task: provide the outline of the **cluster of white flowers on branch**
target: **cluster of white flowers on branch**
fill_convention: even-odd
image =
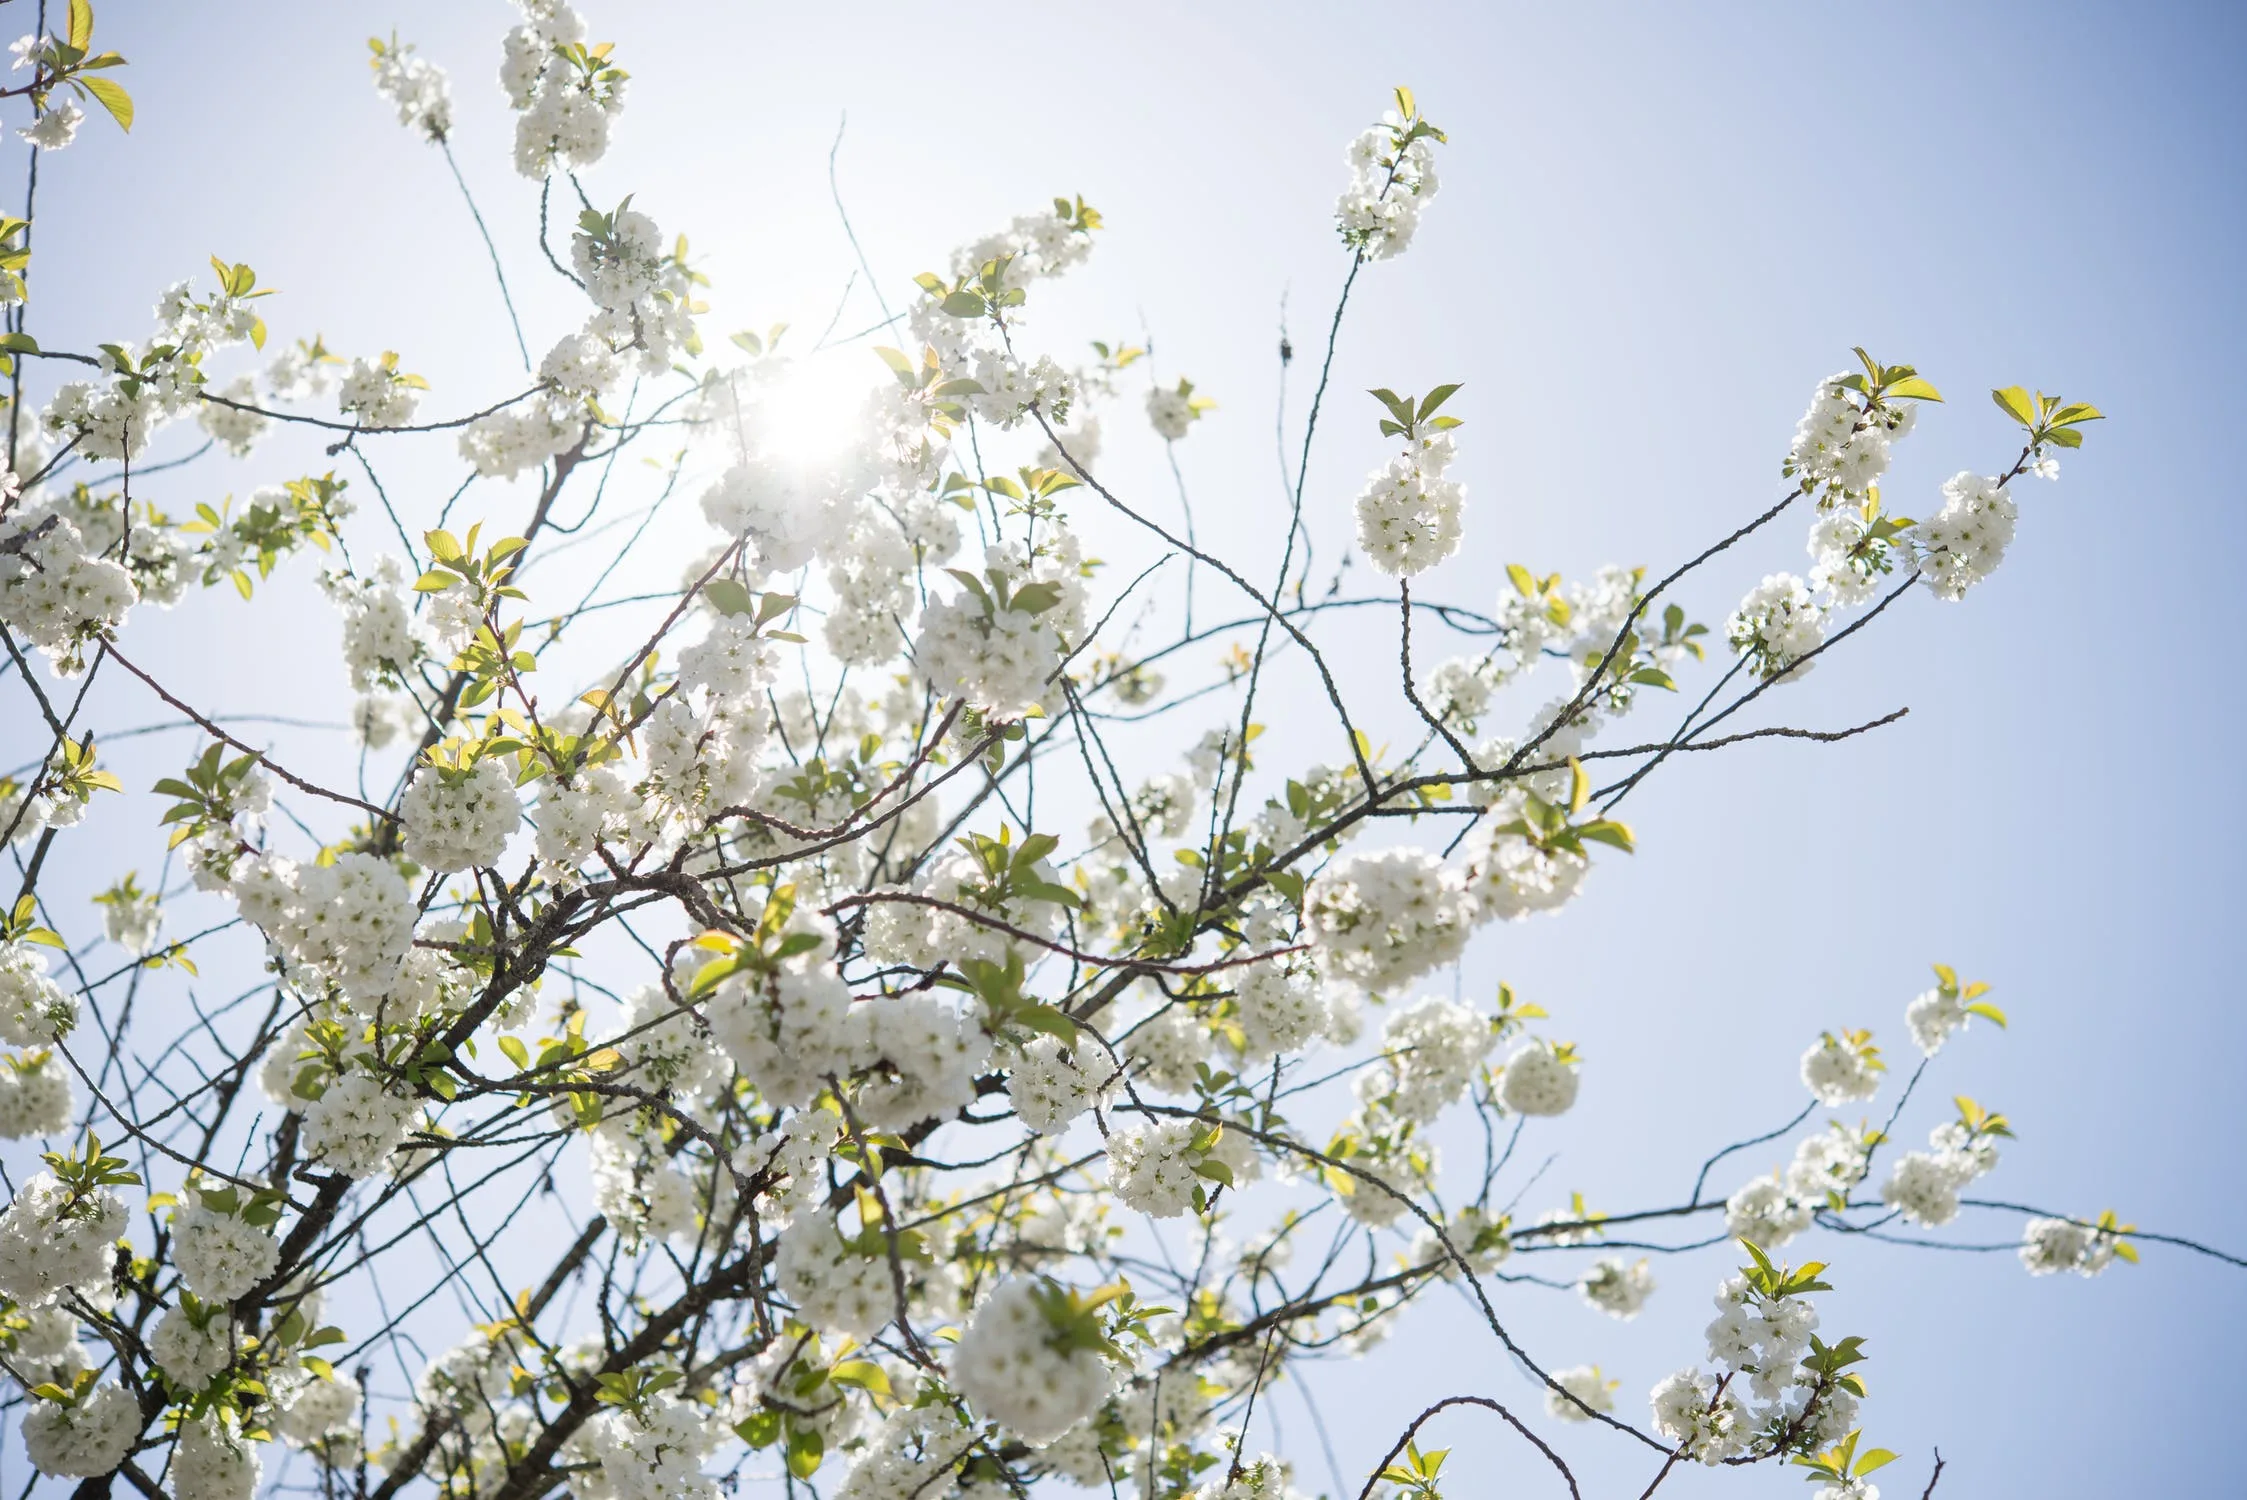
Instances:
[[[1825,1283],[1769,1259],[1789,1239],[2016,1209],[1966,1197],[2013,1128],[1971,1099],[1868,1185],[1927,1065],[1911,1074],[1884,1125],[1827,1119],[1723,1199],[1596,1213],[1579,1195],[1517,1223],[1512,1142],[1596,1103],[1602,1058],[1555,1034],[1541,1005],[1461,977],[1476,934],[1567,906],[1637,840],[1613,809],[1636,785],[1870,623],[1913,580],[1954,601],[2000,562],[2019,516],[2008,485],[2077,444],[2092,407],[1998,390],[2028,440],[2003,472],[1954,478],[1925,523],[1884,510],[1878,485],[1933,385],[1875,359],[1818,385],[1773,508],[1667,577],[1620,565],[1574,581],[1510,565],[1495,599],[1451,606],[1409,592],[1472,542],[1452,384],[1376,395],[1394,455],[1356,500],[1355,544],[1401,599],[1263,593],[1240,566],[1149,520],[1103,457],[1136,412],[1173,461],[1216,406],[1184,378],[1123,393],[1138,348],[1040,349],[1030,311],[1091,257],[1104,221],[1071,195],[933,261],[855,396],[806,410],[825,354],[781,352],[781,330],[703,341],[705,277],[630,195],[596,209],[574,175],[610,157],[627,74],[561,0],[523,0],[499,61],[518,169],[546,185],[534,244],[580,302],[522,390],[423,421],[438,396],[391,351],[340,357],[314,334],[223,380],[218,367],[267,344],[262,287],[244,264],[163,293],[153,336],[78,354],[32,340],[28,224],[0,222],[11,477],[0,495],[0,599],[23,764],[0,783],[0,834],[23,875],[0,932],[0,1139],[30,1142],[0,1224],[0,1359],[12,1421],[37,1472],[201,1500],[245,1500],[263,1484],[372,1496],[714,1497],[776,1466],[851,1500],[1127,1488],[1148,1500],[1287,1500],[1293,1470],[1247,1443],[1260,1396],[1335,1352],[1364,1353],[1431,1289],[1454,1287],[1532,1378],[1530,1407],[1690,1461],[1801,1461],[1854,1500],[1881,1450],[1858,1450],[1860,1339],[1823,1343],[1807,1296]],[[273,608],[265,580],[319,551],[363,772],[353,792],[127,658],[126,637],[201,585],[211,607]],[[1706,1356],[1630,1410],[1597,1365],[1541,1371],[1496,1299],[1571,1288],[1599,1315],[1634,1318],[1660,1294],[1651,1257],[1697,1248],[1616,1238],[1624,1226],[1721,1217],[1752,1263],[1722,1285]],[[1408,90],[1351,148],[1338,219],[1350,284],[1409,248],[1435,195],[1438,131]],[[1741,661],[1672,732],[1600,742],[1701,668],[1713,633],[1683,603],[1688,581],[1798,502],[1812,511],[1809,577],[1764,576],[1721,632]],[[1392,750],[1337,684],[1318,634],[1338,608],[1399,604],[1401,682],[1418,715]],[[74,96],[131,115],[77,3],[66,35],[23,43],[39,149],[69,145]],[[1095,530],[1186,554],[1243,619],[1199,633],[1148,643],[1161,567],[1110,587]],[[611,516],[649,457],[645,519],[576,604],[542,602],[559,499]],[[144,794],[109,768],[92,680],[164,707],[196,745]],[[2035,1212],[2016,1247],[2029,1272],[2094,1274],[2156,1237],[2117,1220]],[[331,471],[198,500],[203,450],[254,463],[293,426],[349,449],[365,485]],[[373,45],[375,88],[411,134],[460,145],[446,72],[395,38]],[[395,507],[376,463],[416,440],[457,454],[489,521]],[[101,873],[91,915],[55,896],[94,855],[72,830],[104,801],[141,812],[159,875]],[[1834,1030],[1800,1063],[1816,1106],[1852,1111],[1888,1081],[1871,1032]],[[1994,1005],[1942,968],[1905,1020],[1926,1059]],[[1331,729],[1266,735],[1282,650],[1299,654]],[[1372,1482],[1434,1500],[1443,1462],[1407,1435]],[[624,555],[679,581],[651,596],[607,591]],[[565,255],[544,237],[557,177],[581,198]],[[674,490],[698,500],[703,529],[646,524]],[[1411,630],[1460,638],[1423,678],[1411,669]],[[1443,1150],[1469,1116],[1492,1145],[1478,1169]],[[156,456],[188,415],[210,440],[193,455]],[[1542,707],[1520,714],[1504,690],[1543,671]]]

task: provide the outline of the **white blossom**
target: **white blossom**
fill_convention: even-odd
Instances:
[[[1551,1381],[1560,1389],[1548,1389],[1545,1399],[1547,1412],[1558,1419],[1574,1422],[1587,1422],[1593,1420],[1591,1413],[1613,1412],[1614,1406],[1613,1393],[1619,1382],[1604,1380],[1598,1366],[1578,1366],[1552,1372]]]
[[[262,1282],[278,1264],[279,1246],[272,1234],[247,1222],[239,1214],[210,1205],[199,1192],[172,1217],[173,1254],[184,1285],[206,1304],[229,1304]]]
[[[83,112],[73,100],[66,97],[48,101],[31,126],[18,128],[17,134],[40,150],[59,151],[71,144],[84,117]]]
[[[111,1189],[101,1187],[77,1196],[50,1172],[36,1173],[19,1188],[0,1219],[0,1292],[24,1307],[45,1307],[72,1288],[90,1291],[108,1287],[111,1275],[111,1246],[126,1230],[127,1213],[123,1200]]]
[[[408,858],[432,870],[454,872],[497,864],[521,819],[521,801],[503,760],[486,757],[462,773],[435,766],[420,767],[401,801],[402,846]]]
[[[141,1432],[142,1422],[138,1402],[118,1384],[103,1383],[72,1404],[34,1399],[21,1419],[21,1434],[28,1459],[39,1473],[58,1478],[93,1478],[113,1473],[124,1461]]]
[[[1748,1437],[1737,1400],[1728,1389],[1719,1394],[1714,1378],[1687,1369],[1667,1377],[1654,1388],[1651,1397],[1655,1430],[1694,1460],[1713,1466],[1744,1451]]]
[[[1877,1091],[1883,1066],[1877,1048],[1872,1045],[1869,1032],[1845,1032],[1838,1036],[1828,1031],[1802,1055],[1800,1070],[1803,1082],[1818,1101],[1831,1108],[1872,1098]]]
[[[177,1387],[198,1391],[224,1370],[234,1355],[233,1318],[225,1309],[208,1309],[200,1324],[183,1304],[167,1310],[148,1339],[152,1357]]]
[[[584,431],[583,419],[539,401],[479,418],[463,429],[458,444],[460,455],[483,477],[508,480],[527,470],[535,469],[576,445]]]
[[[2025,1224],[2019,1257],[2030,1274],[2041,1276],[2069,1270],[2089,1278],[2104,1270],[2115,1258],[2120,1240],[2116,1232],[2060,1218],[2032,1218]]]
[[[1521,1115],[1550,1116],[1565,1113],[1575,1103],[1580,1083],[1579,1069],[1572,1053],[1564,1056],[1562,1050],[1541,1042],[1526,1042],[1508,1057],[1499,1084],[1499,1100],[1508,1110]]]
[[[722,981],[703,1006],[714,1039],[769,1104],[799,1108],[810,1103],[829,1077],[849,1072],[858,1043],[849,1021],[851,993],[831,969],[818,967],[805,970],[786,970],[767,976],[742,975]]]
[[[34,519],[20,513],[18,523],[7,527],[8,550],[0,551],[0,622],[22,633],[51,659],[59,673],[74,675],[82,669],[84,647],[94,639],[120,628],[139,596],[131,575],[119,561],[90,554],[76,525],[54,512]]]
[[[1023,1125],[1040,1134],[1056,1134],[1108,1094],[1120,1071],[1096,1045],[1086,1040],[1067,1050],[1053,1037],[1038,1037],[1022,1048],[1009,1069],[1008,1094]]]
[[[209,393],[224,398],[224,402],[207,400],[200,404],[195,412],[198,425],[235,458],[246,457],[271,425],[271,418],[259,410],[249,409],[257,406],[254,377],[244,373]]]
[[[53,1052],[32,1052],[20,1057],[0,1056],[0,1139],[17,1140],[56,1134],[68,1128],[74,1098],[67,1065]]]
[[[1445,476],[1455,449],[1449,432],[1437,432],[1412,440],[1405,452],[1371,477],[1356,501],[1357,539],[1369,562],[1379,571],[1394,576],[1413,577],[1456,553],[1461,539],[1464,486]]]
[[[904,1130],[926,1119],[948,1117],[975,1099],[975,1078],[990,1054],[990,1039],[972,1018],[927,995],[883,997],[852,1008],[854,1058],[861,1070],[871,1072],[859,1085],[855,1107],[862,1121],[877,1130]]]
[[[1309,965],[1281,960],[1255,964],[1236,970],[1234,1002],[1243,1039],[1242,1054],[1246,1062],[1258,1063],[1298,1051],[1326,1033],[1331,1014],[1316,973]]]
[[[357,1379],[342,1371],[331,1371],[298,1381],[285,1393],[274,1425],[281,1437],[293,1447],[324,1453],[333,1446],[347,1452],[358,1436],[357,1415],[363,1393]]]
[[[419,132],[432,141],[441,141],[450,133],[452,118],[449,84],[445,71],[416,54],[412,44],[384,46],[376,43],[371,61],[376,91],[395,106],[400,125]]]
[[[1100,1407],[1114,1386],[1114,1376],[1098,1352],[1090,1347],[1065,1347],[1043,1304],[1058,1292],[1030,1278],[1013,1278],[1003,1282],[977,1310],[950,1359],[953,1383],[977,1410],[1031,1443],[1051,1443]]]
[[[1467,1006],[1431,997],[1395,1013],[1384,1027],[1381,1066],[1361,1076],[1358,1087],[1361,1098],[1376,1099],[1398,1119],[1423,1123],[1431,1121],[1447,1106],[1462,1099],[1498,1037],[1490,1020]]]
[[[1749,592],[1726,623],[1726,638],[1736,652],[1747,657],[1757,675],[1766,680],[1798,678],[1810,668],[1801,659],[1825,643],[1825,616],[1800,578],[1784,573],[1767,576],[1758,587]]]
[[[243,1434],[234,1417],[214,1410],[203,1416],[182,1422],[171,1462],[172,1482],[176,1500],[252,1500],[264,1469],[256,1444]]]
[[[79,1023],[79,1001],[48,976],[46,955],[39,946],[19,938],[0,944],[0,1042],[19,1048],[50,1046],[66,1037]]]
[[[1387,259],[1403,253],[1414,237],[1423,211],[1438,189],[1430,135],[1406,140],[1411,124],[1393,112],[1352,140],[1346,157],[1352,180],[1337,204],[1337,222],[1344,241],[1369,259]]]
[[[419,1121],[420,1109],[412,1097],[391,1089],[372,1074],[355,1069],[330,1082],[318,1098],[305,1103],[302,1137],[305,1152],[348,1178],[365,1178],[380,1172]]]
[[[1962,471],[1944,484],[1942,509],[1916,526],[1912,538],[1918,568],[1936,597],[1955,602],[2000,564],[2014,534],[2018,510],[2006,486],[1993,478]]]
[[[420,391],[426,387],[419,377],[399,371],[395,354],[387,354],[380,359],[354,358],[338,385],[338,409],[343,416],[355,418],[363,427],[376,429],[399,428],[411,423],[418,407]]]
[[[1193,1120],[1161,1119],[1111,1129],[1107,1144],[1107,1178],[1109,1186],[1129,1208],[1156,1218],[1176,1218],[1191,1209],[1194,1190],[1201,1180],[1194,1169],[1198,1155],[1193,1150],[1198,1128]]]
[[[663,1393],[648,1401],[639,1412],[615,1407],[597,1414],[590,1425],[589,1446],[598,1458],[601,1475],[617,1500],[716,1500],[718,1486],[703,1474],[701,1464],[725,1435],[705,1409]]]
[[[1940,1155],[1911,1151],[1898,1159],[1881,1191],[1881,1200],[1917,1224],[1933,1227],[1949,1223],[1958,1213],[1960,1190],[1968,1176],[1958,1161]]]
[[[864,1255],[843,1241],[831,1214],[801,1216],[780,1237],[775,1271],[781,1289],[794,1305],[797,1316],[815,1329],[847,1333],[858,1339],[870,1338],[895,1316],[896,1301],[890,1266],[884,1254]]]
[[[1656,1288],[1646,1258],[1629,1264],[1618,1257],[1604,1257],[1597,1261],[1579,1282],[1579,1291],[1587,1302],[1614,1317],[1626,1320],[1635,1316]]]
[[[1338,857],[1312,884],[1305,900],[1305,922],[1324,969],[1376,991],[1391,989],[1457,959],[1471,931],[1472,904],[1460,878],[1425,850],[1403,848]]]

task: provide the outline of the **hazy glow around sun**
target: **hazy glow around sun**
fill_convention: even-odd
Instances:
[[[866,399],[888,372],[866,348],[824,351],[792,359],[759,394],[757,402],[760,445],[770,457],[796,466],[817,466],[842,457],[865,424]]]

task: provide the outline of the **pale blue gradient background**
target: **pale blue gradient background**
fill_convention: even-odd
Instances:
[[[1095,261],[1056,295],[1051,339],[1151,334],[1164,378],[1185,372],[1222,405],[1181,449],[1206,539],[1239,557],[1275,535],[1273,335],[1286,294],[1297,417],[1345,262],[1328,225],[1347,138],[1405,81],[1453,137],[1420,242],[1359,281],[1310,494],[1326,536],[1379,449],[1363,387],[1459,381],[1470,540],[1425,593],[1483,604],[1508,560],[1580,574],[1610,560],[1667,568],[1777,496],[1776,463],[1810,386],[1859,344],[1917,365],[1952,397],[1902,449],[1891,499],[1924,512],[1945,475],[2010,461],[2009,428],[1982,393],[2014,381],[2095,401],[2110,414],[2055,487],[2023,483],[2020,538],[1996,580],[1955,608],[1916,595],[1771,703],[1772,721],[1835,727],[1909,704],[1909,721],[1843,747],[1758,746],[1671,767],[1629,804],[1642,852],[1603,862],[1584,900],[1560,918],[1485,934],[1466,969],[1474,994],[1503,976],[1551,1009],[1592,1060],[1579,1111],[1524,1141],[1530,1161],[1561,1153],[1525,1210],[1583,1191],[1601,1208],[1676,1201],[1708,1147],[1779,1124],[1802,1102],[1793,1060],[1821,1028],[1868,1024],[1909,1057],[1900,1013],[1935,958],[1992,981],[2015,1026],[1954,1041],[1902,1129],[1915,1145],[1955,1091],[2005,1109],[2022,1133],[1986,1193],[2247,1246],[2237,1153],[2247,1128],[2234,937],[2239,929],[2237,363],[2242,345],[2243,16],[2221,6],[1019,8],[585,4],[635,78],[614,149],[587,184],[690,233],[716,283],[713,327],[825,324],[852,262],[826,193],[827,150],[847,109],[841,177],[859,233],[890,294],[961,241],[1068,190],[1109,217]],[[496,67],[501,4],[167,6],[110,2],[99,37],[128,55],[142,122],[128,142],[97,116],[42,178],[33,331],[62,348],[142,335],[153,296],[214,252],[258,266],[280,337],[320,330],[342,351],[396,347],[438,387],[424,410],[453,413],[511,392],[515,356],[480,247],[439,157],[397,129],[367,84],[363,36],[393,26],[454,74],[458,154],[501,243],[536,357],[581,311],[535,254],[535,190],[510,174]],[[1945,1256],[1830,1238],[1806,1242],[1837,1263],[1826,1330],[1870,1335],[1869,1439],[1905,1452],[1884,1489],[1916,1496],[1939,1444],[1953,1496],[2231,1491],[2247,1274],[2160,1248],[2094,1282],[2027,1279],[2010,1255]],[[332,618],[299,581],[276,586],[302,630],[255,627],[231,599],[140,625],[143,657],[225,707],[339,714]],[[1313,1379],[1352,1486],[1425,1394],[1467,1389],[1534,1406],[1536,1393],[1453,1302],[1433,1298],[1376,1358]],[[1629,1326],[1532,1287],[1506,1289],[1500,1312],[1549,1364],[1600,1361],[1635,1419],[1655,1378],[1695,1358],[1722,1252],[1656,1264],[1663,1290]],[[1557,1494],[1555,1478],[1483,1416],[1437,1427],[1471,1493]],[[1682,594],[1712,624],[1762,572],[1806,567],[1793,518]],[[1643,1450],[1572,1429],[1560,1436],[1589,1493],[1635,1494],[1653,1471]],[[1109,422],[1118,484],[1170,514],[1159,450],[1127,414]],[[1394,714],[1393,638],[1367,630],[1345,662],[1363,700]],[[237,472],[163,490],[171,509],[298,471],[279,444]],[[1305,1489],[1332,1488],[1296,1395],[1259,1407],[1277,1418]],[[1664,1493],[1800,1493],[1794,1474],[1677,1475]],[[452,482],[437,464],[384,474],[422,520]],[[1782,1156],[1774,1145],[1718,1169],[1719,1193]],[[1962,1219],[1955,1239],[2011,1239],[2010,1215]],[[844,326],[875,319],[861,287]]]

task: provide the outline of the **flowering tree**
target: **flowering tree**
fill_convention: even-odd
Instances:
[[[705,344],[694,265],[628,197],[603,210],[577,175],[606,156],[628,75],[560,0],[527,0],[501,51],[518,171],[544,185],[535,243],[586,304],[582,323],[442,409],[397,353],[332,354],[317,337],[270,338],[256,273],[226,261],[164,293],[145,340],[47,349],[30,332],[36,180],[97,107],[129,130],[133,107],[78,0],[62,30],[16,45],[32,160],[24,216],[0,221],[10,405],[0,588],[17,769],[0,798],[21,881],[0,935],[0,1136],[20,1142],[0,1230],[0,1358],[18,1440],[41,1475],[206,1500],[285,1481],[331,1493],[656,1500],[752,1477],[867,1500],[1073,1487],[1202,1500],[1277,1500],[1296,1491],[1289,1464],[1246,1443],[1257,1401],[1305,1361],[1364,1351],[1411,1303],[1448,1284],[1543,1394],[1520,1406],[1439,1388],[1386,1455],[1364,1455],[1363,1492],[1436,1500],[1445,1464],[1421,1426],[1462,1405],[1497,1415],[1556,1488],[1578,1484],[1540,1429],[1588,1422],[1645,1451],[1651,1494],[1679,1464],[1804,1466],[1826,1500],[1873,1496],[1859,1335],[1820,1329],[1821,1262],[1785,1263],[1788,1242],[2009,1212],[2028,1272],[2096,1274],[2146,1240],[2236,1259],[2119,1222],[1973,1197],[2010,1127],[1965,1095],[1916,1150],[1898,1126],[1942,1047],[2006,1017],[1946,966],[1903,1015],[1917,1059],[1899,1088],[1867,1030],[1828,1031],[1801,1059],[1811,1101],[1770,1134],[1715,1150],[1684,1201],[1514,1217],[1516,1143],[1575,1104],[1584,1060],[1510,987],[1471,1002],[1425,993],[1483,927],[1558,909],[1635,840],[1617,805],[1679,758],[1765,737],[1829,742],[1879,728],[1749,727],[1743,716],[1893,609],[1959,600],[2002,561],[2024,476],[2052,476],[2096,409],[2000,388],[1990,464],[1899,514],[1878,483],[1937,387],[1871,355],[1816,385],[1769,502],[1666,573],[1617,566],[1576,582],[1512,566],[1494,604],[1415,600],[1412,582],[1463,544],[1456,383],[1372,394],[1394,456],[1355,496],[1355,549],[1395,590],[1316,592],[1313,449],[1351,288],[1407,251],[1436,192],[1442,134],[1407,92],[1349,147],[1334,314],[1272,547],[1228,560],[1103,477],[1101,424],[1136,416],[1183,444],[1211,403],[1186,380],[1127,396],[1141,350],[1039,351],[1028,311],[1094,247],[1101,216],[1068,197],[958,251],[858,345],[877,380],[842,444],[801,442],[803,364],[775,331]],[[340,617],[364,770],[356,789],[315,782],[139,664],[134,632],[192,590],[261,594],[276,569],[316,567]],[[1641,1407],[1594,1367],[1552,1368],[1509,1332],[1502,1299],[1556,1286],[1627,1319],[1656,1291],[1652,1255],[1697,1251],[1720,1314]],[[194,746],[150,789],[106,771],[88,689],[121,677]],[[86,810],[107,798],[133,805],[150,854],[77,915],[46,899]],[[320,432],[336,467],[169,512],[212,447],[247,456],[282,423]],[[1319,637],[1370,609],[1394,623],[1405,715],[1348,701]],[[581,598],[536,597],[524,569],[563,532],[620,512],[636,523]],[[447,76],[396,39],[372,44],[376,89],[450,160]],[[1784,524],[1808,525],[1809,571],[1763,576],[1714,630],[1685,601]],[[392,444],[452,445],[468,473],[443,504],[393,500],[378,476]],[[1332,718],[1327,743],[1278,754],[1258,736],[1285,663]],[[669,545],[681,582],[653,599],[603,593],[616,563]],[[1447,1113],[1480,1121],[1481,1162],[1440,1166],[1435,1136]],[[1725,1158],[1785,1138],[1792,1162],[1731,1188]],[[1502,729],[1501,690],[1536,675],[1546,706]],[[1097,517],[1140,554],[1095,563],[1083,539]],[[673,495],[697,497],[704,528],[673,527]],[[200,991],[231,964],[246,981],[217,1003]],[[1429,663],[1430,632],[1467,650]]]

